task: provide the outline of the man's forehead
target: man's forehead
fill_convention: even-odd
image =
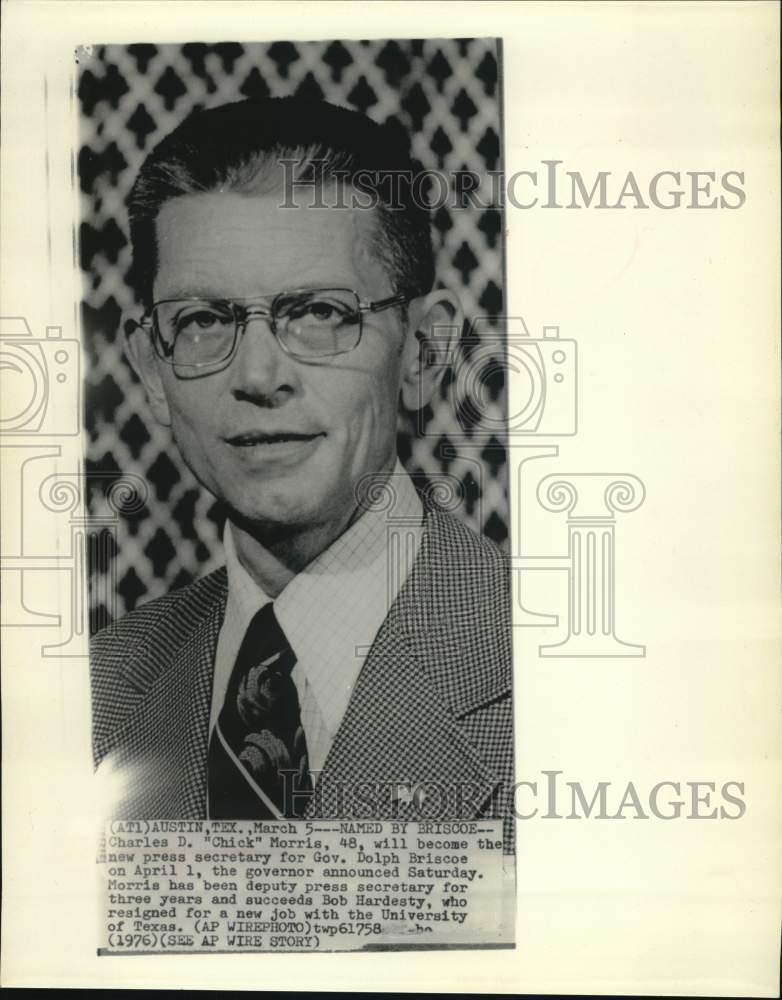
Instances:
[[[163,204],[157,218],[158,270],[155,293],[184,293],[183,281],[202,285],[214,280],[232,286],[221,289],[226,294],[248,294],[261,291],[260,287],[246,288],[248,282],[268,283],[270,289],[313,283],[346,285],[368,295],[385,295],[393,288],[389,276],[372,251],[378,223],[375,211],[352,207],[317,208],[305,203],[284,207],[278,194],[216,191],[179,196]]]

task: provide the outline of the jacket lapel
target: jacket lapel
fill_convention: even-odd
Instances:
[[[314,796],[305,814],[310,817],[423,818],[427,817],[471,818],[492,792],[498,780],[466,738],[418,661],[400,647],[393,636],[387,636],[374,646],[360,676],[341,727],[329,753]]]
[[[417,563],[378,634],[360,674],[306,815],[310,817],[397,818],[473,818],[498,784],[496,775],[468,740],[458,722],[459,715],[508,691],[510,678],[494,668],[491,649],[482,649],[482,655],[470,657],[470,649],[453,624],[463,619],[475,631],[475,607],[468,589],[446,583],[452,578],[454,553],[439,515],[429,513]],[[475,561],[468,558],[468,570],[475,576]]]

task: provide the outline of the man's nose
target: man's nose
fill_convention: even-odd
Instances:
[[[274,406],[294,390],[296,375],[292,359],[284,352],[273,330],[270,317],[255,312],[246,317],[239,332],[240,341],[232,365],[232,390],[236,398],[248,398]]]

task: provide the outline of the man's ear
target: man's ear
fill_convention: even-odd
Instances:
[[[171,422],[169,407],[162,380],[160,369],[160,362],[155,351],[149,331],[137,324],[134,329],[126,330],[126,354],[135,372],[144,386],[150,407],[156,419],[165,426],[170,426]]]
[[[411,302],[409,309],[409,327],[404,349],[401,389],[403,405],[410,410],[420,410],[430,402],[438,389],[446,369],[452,364],[454,352],[458,344],[464,317],[457,298],[447,289],[439,289]]]

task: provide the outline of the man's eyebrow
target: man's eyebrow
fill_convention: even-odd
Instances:
[[[154,302],[156,303],[182,300],[183,301],[197,300],[208,301],[229,300],[230,296],[211,292],[200,289],[178,290],[168,291],[164,294],[155,297]]]
[[[273,297],[278,294],[297,291],[310,291],[340,289],[355,291],[360,294],[358,286],[360,282],[354,278],[346,280],[319,281],[291,283],[283,287],[276,287],[267,291],[252,292],[248,294],[236,295],[230,295],[222,291],[218,292],[201,286],[185,286],[185,290],[170,291],[156,299],[156,302],[183,299],[228,300],[232,299]]]

